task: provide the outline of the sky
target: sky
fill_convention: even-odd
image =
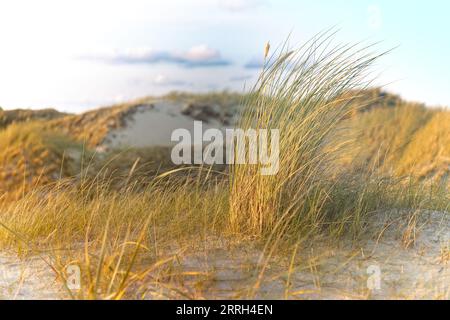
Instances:
[[[291,43],[300,45],[317,33],[333,26],[339,29],[336,42],[380,41],[376,48],[381,52],[395,47],[394,51],[380,60],[375,67],[378,75],[376,83],[395,93],[400,94],[406,99],[434,105],[450,106],[450,20],[447,15],[450,10],[450,2],[446,0],[414,1],[398,0],[319,0],[315,1],[293,0],[85,0],[70,1],[49,0],[0,0],[0,106],[5,109],[18,108],[41,108],[52,107],[63,111],[76,112],[150,95],[159,95],[174,90],[200,92],[225,89],[241,91],[252,84],[259,71],[265,43],[269,41],[274,48],[291,34]]]

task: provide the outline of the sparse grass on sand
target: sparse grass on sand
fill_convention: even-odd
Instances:
[[[365,121],[382,121],[391,116],[380,114],[381,120],[372,114],[391,111],[370,109],[362,115],[353,116],[356,97],[371,65],[379,56],[368,53],[372,47],[344,46],[331,47],[332,36],[325,32],[295,51],[284,49],[268,61],[251,93],[242,98],[243,110],[240,128],[280,129],[280,159],[278,175],[259,176],[259,165],[236,165],[220,172],[206,166],[165,170],[160,167],[149,172],[141,168],[145,150],[134,151],[132,160],[120,153],[100,159],[70,139],[58,144],[40,129],[41,123],[10,126],[0,133],[1,150],[15,149],[33,152],[29,157],[42,152],[40,147],[55,151],[52,157],[62,156],[59,152],[69,145],[80,153],[88,154],[75,164],[81,169],[76,176],[68,173],[54,180],[28,188],[19,199],[12,201],[3,197],[0,203],[0,245],[4,248],[15,248],[21,254],[38,254],[48,261],[62,280],[67,279],[67,266],[74,265],[81,267],[81,290],[67,290],[73,298],[109,299],[134,298],[202,298],[202,285],[211,280],[206,269],[179,269],[180,260],[193,251],[200,254],[209,252],[205,249],[218,241],[224,250],[232,250],[234,246],[251,246],[261,253],[258,261],[248,269],[252,284],[247,292],[236,297],[254,297],[268,269],[275,263],[285,266],[287,289],[292,272],[305,268],[317,271],[317,266],[309,260],[306,266],[296,260],[297,251],[318,239],[324,244],[342,238],[357,239],[362,233],[368,217],[380,211],[408,209],[415,214],[423,209],[447,210],[449,202],[446,186],[426,186],[411,178],[408,183],[373,166],[368,170],[361,170],[360,157],[347,152],[354,141],[342,140],[341,124],[358,120],[366,127]],[[399,108],[390,129],[400,120],[403,130],[393,133],[374,130],[376,135],[388,133],[387,159],[398,164],[397,169],[403,176],[418,164],[407,155],[420,154],[419,139],[429,139],[445,162],[446,152],[440,143],[450,136],[437,124],[437,113],[412,108],[405,111]],[[3,166],[7,166],[14,158],[9,151],[2,155]],[[71,126],[80,126],[92,116],[85,115]],[[192,277],[200,279],[193,288],[186,285]],[[47,157],[53,164],[65,168],[61,161]],[[395,149],[404,155],[400,158],[388,151]],[[127,112],[127,107],[116,109],[113,113]],[[423,155],[427,164],[437,160]],[[53,129],[58,121],[68,122],[68,117],[50,124]],[[99,125],[107,124],[109,118],[105,116]],[[95,137],[88,146],[95,146],[98,141]],[[82,133],[79,129],[73,136],[78,139]],[[438,119],[449,116],[443,110]],[[26,170],[15,165],[13,171]],[[48,173],[33,172],[33,177]],[[418,130],[424,121],[428,127]],[[341,159],[351,159],[344,166]],[[412,143],[408,141],[411,136],[417,137]],[[370,149],[369,153],[376,153],[379,149]],[[88,132],[94,134],[93,126]]]

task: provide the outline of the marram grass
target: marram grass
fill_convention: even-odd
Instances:
[[[327,147],[336,142],[330,139],[339,123],[351,112],[350,103],[352,97],[349,93],[365,87],[369,68],[380,55],[368,53],[371,47],[345,46],[330,47],[332,43],[332,35],[325,33],[318,36],[297,50],[291,50],[283,46],[279,55],[266,61],[259,79],[245,103],[240,126],[244,129],[278,129],[280,133],[279,152],[279,170],[276,175],[268,176],[257,175],[258,167],[242,165],[232,167],[231,176],[230,214],[231,224],[235,229],[260,235],[270,233],[274,230],[296,229],[293,223],[298,227],[298,231],[303,228],[314,229],[323,221],[323,206],[329,197],[330,191],[325,181],[329,180],[323,172],[330,172],[330,166],[334,166],[331,160],[340,149]]]
[[[282,244],[323,236],[335,238],[349,235],[355,237],[362,232],[366,217],[380,210],[409,209],[413,212],[423,209],[447,210],[450,202],[446,188],[421,186],[413,180],[408,184],[376,170],[361,171],[341,165],[339,161],[353,142],[338,139],[340,127],[354,111],[355,95],[368,84],[367,75],[379,55],[370,53],[371,47],[345,46],[331,46],[332,34],[325,33],[313,39],[298,50],[281,49],[278,55],[267,59],[258,81],[250,93],[244,96],[244,107],[239,128],[280,129],[279,172],[275,175],[261,176],[258,165],[235,165],[218,174],[205,167],[176,169],[171,171],[146,174],[138,160],[130,158],[128,173],[123,170],[126,157],[119,157],[120,169],[112,159],[92,159],[83,164],[81,174],[27,190],[17,201],[0,198],[0,245],[4,248],[14,248],[20,253],[38,254],[46,259],[64,283],[69,265],[81,266],[81,291],[69,291],[73,298],[107,299],[140,298],[149,293],[165,298],[175,297],[198,298],[195,294],[172,280],[182,277],[203,275],[204,271],[178,272],[175,266],[188,246],[207,247],[211,237],[255,244],[260,246],[264,255],[283,254]],[[42,128],[38,124],[15,125],[0,133],[8,150],[43,148],[48,144],[59,153],[61,145],[33,131]],[[410,119],[411,130],[406,130],[405,137],[414,133],[417,138],[439,130],[439,138],[431,139],[431,144],[437,144],[445,138],[445,131],[435,124],[422,133],[416,130],[416,122]],[[396,140],[395,150],[405,150],[402,168],[413,167],[414,162],[405,155],[419,152],[416,144],[406,147]],[[436,147],[439,156],[445,158],[445,150]],[[2,166],[7,166],[8,155],[4,153]],[[261,280],[259,275],[254,288]],[[88,169],[95,164],[95,170]],[[135,153],[143,158],[143,153]]]

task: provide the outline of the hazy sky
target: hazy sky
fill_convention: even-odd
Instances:
[[[302,43],[318,32],[334,25],[339,27],[338,41],[352,42],[362,40],[383,41],[379,47],[380,51],[397,46],[396,50],[378,63],[377,68],[381,73],[378,83],[387,84],[387,88],[407,98],[432,104],[450,105],[450,36],[450,2],[446,0],[415,1],[325,0],[312,1],[292,0],[111,0],[70,1],[34,0],[0,0],[0,104],[3,108],[24,107],[54,107],[61,110],[76,111],[147,95],[156,95],[172,90],[203,91],[228,88],[242,91],[245,82],[250,84],[258,72],[257,63],[261,58],[265,42],[270,41],[273,47],[285,39],[291,31],[293,43]]]

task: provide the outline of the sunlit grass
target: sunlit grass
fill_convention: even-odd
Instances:
[[[296,270],[308,268],[317,273],[315,261],[294,268],[297,252],[308,242],[317,239],[333,241],[344,238],[356,239],[363,233],[368,218],[380,211],[410,211],[411,228],[421,210],[448,210],[450,199],[445,184],[422,184],[414,176],[419,157],[425,163],[443,168],[448,154],[446,147],[448,127],[439,121],[449,116],[443,111],[429,111],[417,106],[394,109],[371,109],[359,114],[358,93],[368,85],[367,74],[379,55],[370,53],[371,46],[332,46],[332,34],[323,33],[295,51],[283,46],[266,64],[257,83],[249,95],[241,96],[225,93],[201,96],[206,101],[222,98],[244,105],[239,128],[280,129],[279,170],[276,175],[260,175],[261,165],[234,165],[219,171],[205,166],[172,169],[167,163],[167,149],[124,150],[98,155],[91,149],[104,138],[106,126],[113,118],[115,127],[130,105],[123,105],[102,114],[97,111],[52,121],[49,126],[38,123],[14,124],[0,132],[1,185],[3,194],[0,200],[0,247],[15,250],[22,255],[37,254],[48,262],[65,285],[67,276],[67,266],[73,265],[81,267],[81,290],[67,290],[70,297],[83,299],[160,298],[202,298],[203,283],[214,281],[206,269],[182,270],[180,261],[189,253],[205,254],[214,241],[255,246],[260,254],[257,263],[248,267],[252,284],[245,293],[235,294],[241,298],[254,297],[274,260],[287,263],[286,297],[293,295],[289,288],[289,280]],[[69,167],[63,156],[70,150],[76,150],[78,159]],[[188,277],[199,279],[194,291],[183,285]],[[344,125],[360,135],[348,137],[340,133]],[[72,138],[65,137],[53,129],[59,122]],[[171,99],[195,99],[197,96],[172,93]],[[406,232],[402,241],[409,245],[411,236]],[[434,151],[425,155],[427,147]],[[87,145],[80,144],[89,137]]]

